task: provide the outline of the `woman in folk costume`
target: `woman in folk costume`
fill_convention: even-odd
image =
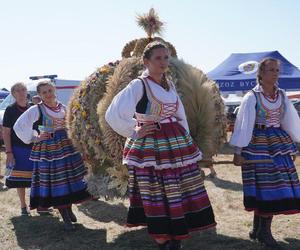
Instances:
[[[52,206],[58,209],[64,221],[64,226],[66,230],[71,230],[75,228],[72,223],[77,221],[76,217],[73,213],[71,207],[73,203],[79,203],[91,197],[86,190],[86,184],[83,179],[86,171],[81,155],[74,149],[65,129],[65,107],[56,100],[55,88],[50,81],[42,81],[37,86],[37,91],[43,101],[40,104],[34,105],[21,115],[15,124],[14,129],[18,137],[25,143],[34,143],[30,157],[34,164],[32,181],[30,199],[30,208],[45,207],[47,208]],[[39,124],[39,136],[31,127],[37,120]]]
[[[161,42],[152,42],[147,45],[144,51],[143,60],[147,69],[141,77],[130,82],[127,87],[116,95],[106,112],[105,118],[109,125],[118,133],[127,138],[123,153],[123,164],[127,165],[129,172],[129,190],[130,204],[127,221],[128,226],[147,225],[149,233],[158,244],[160,249],[178,249],[182,246],[180,240],[188,238],[191,231],[207,229],[216,225],[212,208],[203,183],[197,163],[202,158],[202,154],[194,143],[190,135],[183,105],[172,82],[168,81],[164,74],[168,67],[169,61],[169,53],[167,47]]]
[[[295,109],[288,99],[284,91],[277,86],[277,82],[280,69],[280,65],[278,60],[271,58],[267,58],[260,63],[257,76],[258,84],[250,91],[245,96],[241,105],[230,142],[236,148],[234,156],[234,164],[242,166],[242,172],[244,196],[244,204],[247,211],[254,211],[253,229],[249,234],[251,239],[257,239],[268,246],[274,247],[279,246],[271,233],[271,224],[273,215],[280,214],[287,214],[300,213],[300,184],[294,163],[297,153],[297,149],[294,142],[300,142],[300,119]]]

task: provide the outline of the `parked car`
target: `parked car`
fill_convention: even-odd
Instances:
[[[8,96],[10,92],[5,90],[0,90],[0,99],[4,99]]]
[[[236,117],[237,113],[235,112],[236,110],[239,106],[239,104],[235,104],[233,105],[226,105],[225,108],[225,112],[227,120],[227,130],[228,132],[232,132],[233,130]]]
[[[299,117],[300,115],[300,100],[296,100],[298,101],[293,102],[293,104],[298,113]]]

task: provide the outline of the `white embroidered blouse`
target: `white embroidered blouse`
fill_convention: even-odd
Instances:
[[[134,129],[137,124],[135,119],[133,118],[136,111],[136,106],[142,97],[144,93],[144,85],[140,79],[135,79],[128,84],[123,90],[116,95],[107,110],[105,115],[105,119],[115,132],[125,137],[132,137],[134,134]],[[184,108],[182,103],[174,87],[171,86],[168,91],[163,88],[159,85],[148,78],[147,81],[148,85],[156,99],[163,103],[176,103],[178,99],[178,107],[177,111],[175,115],[181,125],[189,132],[189,129]],[[161,123],[170,122],[167,120],[161,120]],[[143,73],[142,77],[145,77],[147,73]]]
[[[256,103],[257,103],[255,95],[252,91],[249,91],[244,97],[240,106],[240,109],[238,113],[237,118],[235,122],[234,131],[230,140],[230,144],[234,146],[239,148],[246,147],[250,143],[255,123],[256,117]],[[285,130],[295,142],[300,142],[300,119],[296,110],[292,104],[287,97],[284,91],[280,90],[283,94],[283,98],[280,94],[278,98],[274,103],[269,102],[263,98],[261,98],[262,104],[267,108],[271,110],[278,109],[282,102],[284,102],[284,113],[280,120],[280,124],[272,124],[271,120],[267,124],[267,126],[281,126],[283,130]],[[262,87],[258,85],[252,89],[256,92],[261,93],[262,91]]]
[[[34,122],[38,121],[40,116],[40,111],[37,105],[34,105],[24,112],[18,119],[15,124],[13,128],[16,134],[24,143],[28,144],[32,143],[35,136],[37,136],[37,131],[33,129],[33,126]],[[62,107],[59,112],[55,112],[43,105],[44,108],[48,115],[54,118],[62,119],[66,116],[66,111],[65,107]]]

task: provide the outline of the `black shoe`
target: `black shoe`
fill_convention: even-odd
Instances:
[[[30,216],[30,213],[27,209],[27,207],[23,207],[22,209],[21,207],[21,215],[24,216]]]
[[[75,226],[70,222],[64,222],[64,230],[67,231],[71,231],[75,230]]]
[[[73,222],[77,222],[77,218],[73,212],[71,207],[69,208],[67,208],[69,215],[71,221]]]
[[[253,240],[257,240],[257,236],[256,232],[253,231],[255,230],[253,230],[249,232],[249,238]]]
[[[61,208],[63,209],[59,209],[59,211],[63,219],[64,223],[64,227],[65,231],[71,231],[75,229],[75,227],[72,223],[71,219],[69,215],[68,210],[67,208]]]
[[[182,248],[181,241],[182,240],[178,240],[172,239],[170,242],[169,249],[172,250],[180,250]]]
[[[274,238],[271,232],[271,229],[272,217],[268,217],[264,218],[265,217],[260,217],[259,230],[258,228],[257,237],[258,241],[262,243],[268,247],[277,248],[279,248],[280,247],[276,240]]]
[[[254,215],[253,222],[253,227],[252,231],[249,232],[249,235],[250,239],[255,240],[257,239],[257,233],[259,225],[259,221],[260,217],[256,215]]]

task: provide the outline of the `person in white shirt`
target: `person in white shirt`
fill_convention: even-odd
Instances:
[[[250,238],[257,239],[267,245],[273,247],[278,246],[278,244],[271,234],[271,224],[273,215],[280,214],[287,214],[300,213],[300,185],[294,162],[298,151],[295,142],[300,142],[300,119],[295,109],[287,97],[284,91],[278,87],[278,80],[280,69],[280,64],[278,60],[271,58],[266,58],[259,65],[257,76],[257,86],[247,93],[243,98],[235,124],[234,131],[230,140],[230,144],[235,146],[234,164],[238,166],[242,166],[242,173],[244,197],[244,206],[247,211],[254,211],[253,229],[249,234]]]
[[[148,227],[148,232],[158,244],[160,249],[181,249],[181,239],[188,238],[190,231],[207,229],[216,225],[213,212],[203,182],[197,162],[202,159],[202,154],[191,138],[183,105],[176,91],[174,84],[166,78],[165,72],[169,63],[169,51],[164,43],[152,42],[147,45],[144,51],[143,59],[146,69],[140,77],[130,82],[127,87],[116,95],[106,112],[105,118],[109,125],[118,133],[127,138],[123,153],[123,164],[127,165],[129,172],[129,192],[130,204],[127,221],[127,226],[137,226],[144,225]]]
[[[34,209],[38,207],[46,208],[53,207],[57,208],[61,214],[64,221],[64,226],[65,230],[73,230],[75,226],[71,223],[77,221],[76,217],[73,213],[71,208],[72,204],[81,202],[90,198],[90,194],[87,191],[87,186],[83,178],[86,173],[86,170],[80,153],[75,150],[70,139],[68,138],[65,126],[65,121],[66,109],[64,105],[57,101],[56,97],[55,88],[50,81],[43,81],[37,84],[37,92],[41,98],[42,102],[26,110],[17,120],[13,128],[17,136],[26,144],[33,143],[30,159],[33,163],[33,172],[30,199],[30,208]],[[39,121],[38,127],[39,133],[33,129],[33,124],[37,121]]]

